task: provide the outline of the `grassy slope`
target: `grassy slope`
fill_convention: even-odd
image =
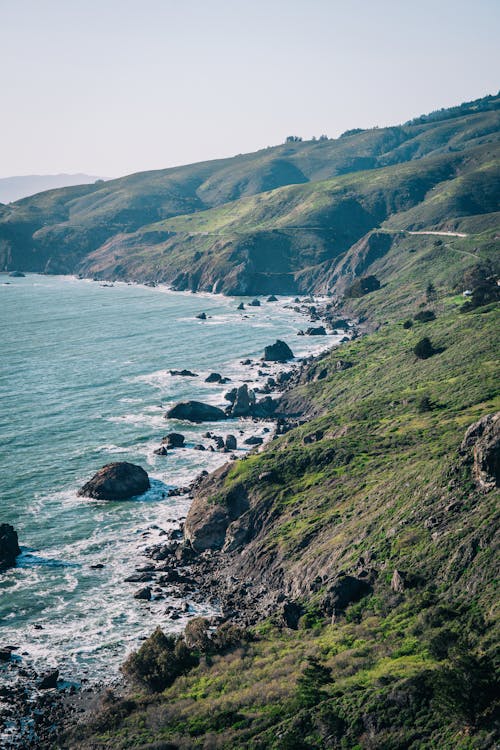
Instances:
[[[291,184],[320,181],[344,174],[419,159],[425,156],[458,152],[494,141],[498,132],[500,98],[480,100],[474,113],[450,119],[365,131],[349,137],[332,140],[280,145],[252,154],[153,172],[140,173],[101,184],[50,191],[0,208],[0,268],[20,267],[27,270],[74,271],[82,259],[112,238],[173,216],[192,213]],[[149,263],[150,273],[156,260],[153,253]]]
[[[327,181],[285,187],[186,216],[175,217],[146,227],[133,234],[119,235],[87,258],[81,267],[84,273],[110,278],[137,278],[172,282],[177,288],[212,289],[216,283],[218,291],[229,293],[289,292],[319,290],[332,272],[338,259],[371,230],[381,227],[387,230],[434,228],[458,229],[472,216],[475,222],[466,226],[467,231],[473,231],[477,244],[482,245],[481,230],[498,227],[499,176],[498,144],[491,143],[463,152],[427,157],[404,164],[344,175]]]
[[[243,482],[252,497],[252,513],[263,520],[263,528],[247,543],[245,555],[234,554],[233,567],[245,579],[274,586],[276,570],[283,570],[283,588],[304,602],[307,613],[296,633],[271,618],[256,628],[257,640],[221,655],[208,658],[159,696],[136,695],[129,704],[117,703],[107,708],[70,746],[85,748],[165,747],[167,741],[180,748],[325,748],[399,750],[422,748],[469,750],[494,746],[491,717],[475,724],[458,700],[449,700],[450,684],[466,691],[481,657],[493,658],[498,619],[494,581],[498,563],[496,543],[498,492],[479,493],[457,451],[467,426],[484,414],[499,410],[498,369],[498,306],[491,305],[463,315],[458,310],[464,298],[451,294],[453,281],[461,267],[459,254],[432,244],[436,238],[405,238],[395,255],[401,259],[399,277],[394,260],[387,271],[387,286],[351,305],[386,323],[371,335],[351,342],[314,365],[315,371],[327,368],[327,378],[303,384],[289,397],[310,405],[310,422],[272,442],[262,453],[233,465],[226,481],[227,488]],[[325,580],[338,571],[356,572],[361,558],[378,572],[373,594],[348,607],[345,615],[332,625],[318,610]],[[401,319],[419,310],[430,270],[440,279],[435,321],[404,330]],[[329,680],[309,701],[299,680],[312,655],[329,671]],[[417,361],[410,350],[423,334],[445,350],[426,361]],[[394,568],[405,572],[413,581],[401,595],[391,591],[390,581]],[[306,446],[302,439],[317,428],[324,432],[323,440]],[[421,413],[417,404],[425,394],[434,405],[432,411]],[[354,367],[340,373],[334,368],[339,358],[351,361]],[[411,262],[419,253],[422,265],[419,284]],[[273,480],[265,483],[258,476],[272,468]],[[462,640],[468,657],[455,647]],[[470,656],[465,679],[461,668]],[[485,661],[478,670],[485,676]]]

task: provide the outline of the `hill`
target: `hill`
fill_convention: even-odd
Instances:
[[[325,272],[322,264],[337,258],[367,233],[397,214],[402,227],[439,226],[477,213],[475,206],[465,204],[462,197],[471,191],[458,179],[463,169],[475,184],[478,199],[489,192],[489,199],[479,213],[489,213],[498,197],[497,171],[500,97],[488,97],[435,117],[393,127],[361,131],[332,140],[287,143],[252,154],[159,171],[141,173],[99,184],[49,191],[0,208],[0,269],[81,273],[98,277],[171,282],[176,288],[213,289],[232,293],[302,290]],[[440,200],[434,200],[430,192],[439,188]],[[447,194],[447,181],[453,180],[451,196]],[[192,276],[182,275],[188,265]]]
[[[34,175],[16,176],[0,178],[0,204],[4,204],[16,201],[43,191],[75,185],[93,183],[99,178],[83,174],[58,174],[56,175]]]
[[[367,333],[308,364],[278,403],[277,414],[303,423],[273,440],[262,451],[227,465],[201,483],[185,524],[186,556],[201,588],[219,599],[230,623],[208,640],[201,621],[177,644],[177,662],[159,632],[152,636],[125,667],[141,686],[125,697],[107,696],[97,714],[88,715],[66,742],[73,748],[236,748],[252,750],[324,750],[328,748],[372,750],[480,750],[495,746],[499,738],[495,725],[498,690],[497,672],[498,612],[495,581],[498,575],[499,425],[499,302],[485,302],[464,312],[463,286],[481,284],[489,264],[458,248],[461,239],[405,235],[380,260],[381,288],[358,297],[345,297],[330,310],[330,316],[349,315],[365,322]],[[418,358],[415,347],[424,336],[431,341],[432,356]]]

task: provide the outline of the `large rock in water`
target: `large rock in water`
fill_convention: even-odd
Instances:
[[[18,542],[18,535],[14,528],[8,524],[2,523],[0,526],[0,570],[15,566],[16,558],[21,552]]]
[[[142,467],[126,462],[114,462],[104,466],[78,491],[78,495],[101,500],[123,500],[140,495],[150,489],[150,484],[148,475]]]
[[[288,345],[284,341],[278,340],[273,344],[265,347],[263,360],[268,361],[285,362],[294,358],[294,354]]]
[[[197,423],[208,421],[218,421],[228,418],[223,410],[214,406],[196,401],[186,401],[177,404],[166,412],[165,418],[184,420]]]
[[[472,460],[472,471],[475,482],[480,489],[487,491],[500,486],[500,411],[494,414],[486,415],[468,428],[461,445],[461,451],[467,459]]]

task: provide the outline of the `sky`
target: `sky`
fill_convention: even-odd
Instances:
[[[0,125],[0,176],[83,172],[107,178],[252,151],[284,141],[287,135],[336,137],[346,129],[397,124],[417,115],[497,92],[500,86],[500,2],[494,0],[239,0],[0,0],[0,68],[2,75]]]

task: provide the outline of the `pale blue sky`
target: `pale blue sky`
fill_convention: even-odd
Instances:
[[[84,172],[109,177],[245,152],[281,142],[288,134],[336,136],[348,128],[399,123],[427,111],[493,93],[500,87],[500,2],[496,0],[203,0],[0,0],[0,61],[2,76],[0,147],[0,176],[35,173]]]

